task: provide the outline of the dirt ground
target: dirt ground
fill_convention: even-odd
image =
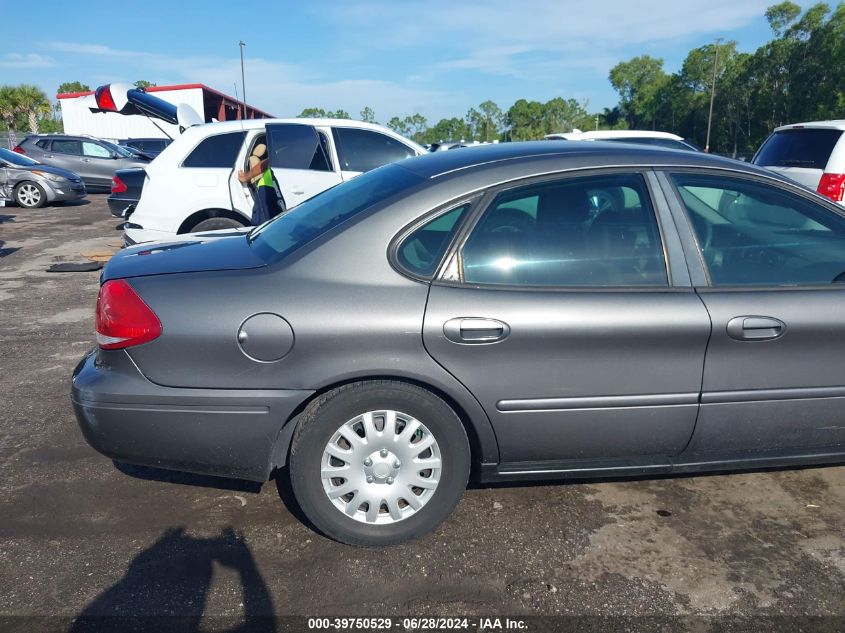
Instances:
[[[692,477],[501,486],[469,489],[454,514],[438,531],[408,545],[382,550],[355,549],[320,537],[303,521],[285,486],[275,481],[260,485],[116,464],[89,448],[79,431],[69,401],[69,378],[76,363],[93,344],[93,313],[99,273],[46,273],[52,263],[85,261],[82,253],[106,250],[121,240],[103,197],[91,195],[86,203],[31,211],[10,207],[0,209],[0,593],[0,627],[34,630],[34,623],[17,616],[45,616],[39,627],[77,631],[70,618],[82,615],[141,616],[180,615],[178,631],[213,630],[214,624],[259,615],[338,616],[466,615],[475,616],[577,615],[550,624],[531,620],[532,629],[601,622],[584,616],[614,616],[614,625],[653,630],[717,630],[729,615],[739,617],[745,630],[796,630],[799,616],[829,616],[809,623],[845,631],[845,466]]]

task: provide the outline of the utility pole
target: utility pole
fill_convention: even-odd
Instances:
[[[242,118],[245,119],[247,118],[247,110],[245,90],[244,68],[243,49],[246,44],[242,41],[239,41],[240,53],[240,57],[242,80],[242,92],[243,114]]]
[[[716,78],[717,76],[719,46],[723,39],[721,37],[716,40],[714,52],[714,60],[713,77],[711,85],[711,90],[709,110],[707,131],[705,148],[705,152],[709,153],[710,149],[710,144],[709,146],[710,139],[712,119],[714,100]]]

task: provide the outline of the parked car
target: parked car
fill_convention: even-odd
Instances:
[[[87,192],[80,176],[70,171],[42,164],[30,158],[9,150],[0,148],[0,201],[12,201],[24,208],[37,208],[45,205],[84,198]]]
[[[117,169],[149,165],[148,160],[135,156],[123,148],[107,141],[91,137],[56,134],[44,134],[42,135],[29,135],[14,148],[15,152],[23,154],[44,164],[72,171],[80,175],[89,191],[106,191],[110,190],[113,175]]]
[[[845,129],[845,120],[832,120],[801,123],[777,127],[759,149],[752,160],[754,164],[762,166],[795,180],[840,204],[845,205]]]
[[[250,169],[249,159],[255,149],[264,146],[278,188],[287,208],[291,208],[327,189],[384,164],[426,153],[424,148],[380,125],[344,119],[260,119],[202,124],[202,118],[186,104],[175,105],[127,85],[112,84],[98,87],[95,94],[98,111],[136,114],[140,111],[147,115],[179,126],[184,131],[147,167],[140,196],[132,213],[126,212],[124,239],[127,245],[171,239],[180,234],[250,226],[255,191],[252,185],[238,182],[237,171]],[[126,191],[116,206],[128,200]]]
[[[166,138],[135,138],[119,140],[118,144],[123,147],[136,150],[151,158],[155,158],[159,154],[172,142],[172,139]]]
[[[845,462],[845,318],[845,213],[841,207],[770,171],[706,154],[602,143],[537,143],[493,144],[471,151],[437,153],[384,166],[325,192],[250,232],[124,249],[109,261],[102,274],[96,317],[98,349],[82,360],[72,376],[72,399],[82,432],[93,447],[116,460],[261,481],[283,466],[305,515],[325,534],[349,544],[374,546],[398,543],[430,531],[451,513],[473,470],[482,481],[660,474]]]
[[[632,130],[600,130],[583,132],[577,129],[570,133],[558,133],[546,135],[544,139],[551,140],[600,141],[620,142],[654,146],[666,148],[693,151],[702,151],[699,147],[685,140],[680,136],[671,133],[656,131]]]
[[[316,119],[265,119],[204,124],[189,128],[145,168],[146,174],[139,199],[125,226],[126,244],[167,240],[179,234],[246,226],[250,224],[254,192],[253,186],[238,182],[238,169],[249,170],[248,158],[258,145],[266,145],[271,168],[287,207],[291,208],[327,189],[386,163],[425,153],[423,148],[382,126],[350,120]]]
[[[112,216],[126,218],[133,213],[141,194],[146,177],[146,172],[144,168],[131,168],[116,171],[112,180],[111,193],[107,199],[108,205]]]

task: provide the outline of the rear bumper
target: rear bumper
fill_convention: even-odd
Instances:
[[[282,461],[273,458],[282,427],[296,408],[314,392],[303,390],[217,390],[162,387],[147,380],[124,351],[92,352],[80,362],[73,373],[71,398],[78,423],[86,440],[97,451],[119,461],[162,468],[266,482],[273,467]]]

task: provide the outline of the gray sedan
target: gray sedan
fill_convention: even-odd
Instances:
[[[394,544],[424,534],[450,515],[471,476],[481,481],[659,474],[845,462],[845,233],[843,208],[769,171],[705,154],[598,142],[504,144],[414,158],[370,172],[321,194],[247,234],[201,235],[197,240],[130,248],[113,257],[103,272],[96,319],[99,348],[81,361],[73,375],[72,398],[82,432],[93,447],[116,460],[262,481],[284,467],[300,506],[318,529],[341,542],[369,546]]]
[[[81,178],[76,174],[67,170],[42,164],[37,161],[6,149],[0,148],[0,200],[14,202],[24,208],[35,208],[54,203],[80,199],[85,197],[86,190]]]

